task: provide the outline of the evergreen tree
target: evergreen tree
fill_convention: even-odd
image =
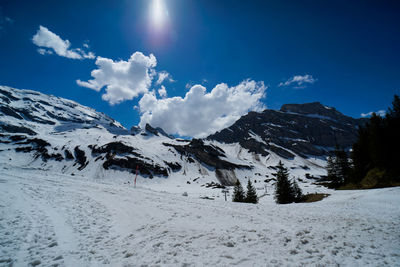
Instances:
[[[245,194],[242,186],[238,180],[234,188],[234,192],[232,201],[235,202],[244,202],[245,196]]]
[[[351,170],[349,161],[347,153],[343,150],[336,147],[336,149],[334,152],[334,157],[330,156],[328,157],[327,162],[327,168],[326,166],[328,179],[332,182],[332,186],[336,188],[340,186],[349,181],[350,171]]]
[[[364,126],[359,128],[357,141],[353,146],[353,150],[351,156],[353,164],[353,168],[350,182],[356,184],[363,184],[362,181],[367,178],[376,180],[376,187],[395,185],[400,182],[400,165],[398,159],[398,154],[400,150],[400,100],[399,96],[395,95],[391,106],[388,110],[386,117],[377,116],[375,113]],[[379,177],[372,175],[375,173],[383,173]]]
[[[388,176],[395,182],[400,183],[400,166],[398,158],[398,154],[400,150],[400,97],[395,94],[392,104],[392,108],[389,108],[386,118],[386,128],[384,140],[385,140],[385,148],[386,148],[384,152],[386,156],[386,161],[385,168],[388,172]]]
[[[294,179],[292,183],[292,188],[294,197],[294,201],[297,202],[301,202],[303,200],[303,196],[302,191],[299,186],[295,179]]]
[[[400,97],[398,95],[394,95],[394,99],[392,103],[392,108],[389,107],[387,114],[387,118],[389,118],[396,119],[394,118],[400,119]]]
[[[247,186],[247,191],[245,199],[245,202],[250,203],[254,203],[254,204],[258,203],[258,198],[255,187],[254,187],[249,178]]]
[[[343,185],[348,179],[350,171],[350,165],[348,155],[343,149],[338,149],[335,151],[336,157],[336,163],[338,170],[337,174],[337,178],[336,182],[338,186]]]
[[[337,168],[335,164],[335,158],[330,155],[327,159],[327,165],[326,167],[328,180],[332,181],[335,180],[338,174],[337,173]]]
[[[293,190],[289,181],[289,174],[288,169],[284,167],[281,160],[277,166],[276,165],[277,171],[275,175],[277,180],[276,185],[275,195],[275,199],[277,203],[282,204],[292,203],[294,200]]]
[[[349,182],[355,184],[359,183],[363,179],[367,173],[371,165],[371,161],[370,156],[368,149],[368,144],[369,140],[368,135],[368,122],[364,127],[360,126],[358,130],[358,140],[353,145],[351,156],[353,164],[353,169],[352,176]]]

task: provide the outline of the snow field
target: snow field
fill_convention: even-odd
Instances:
[[[332,191],[331,196],[321,202],[283,205],[275,204],[271,196],[263,197],[258,205],[201,199],[194,193],[185,198],[179,193],[170,193],[168,185],[161,191],[163,182],[152,188],[150,182],[134,188],[119,181],[108,182],[30,169],[23,169],[2,165],[0,172],[0,266],[157,266],[334,266],[338,265],[353,266],[400,266],[400,188],[392,188],[363,191]]]

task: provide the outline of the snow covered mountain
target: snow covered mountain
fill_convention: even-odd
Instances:
[[[240,143],[241,146],[253,152],[266,156],[272,151],[284,158],[294,158],[296,154],[306,158],[312,156],[325,156],[337,146],[348,150],[356,140],[358,126],[365,124],[365,119],[355,119],[344,115],[332,107],[328,107],[323,105],[318,102],[313,103],[299,104],[287,104],[282,106],[280,110],[265,110],[261,113],[251,112],[242,117],[231,126],[216,133],[208,137],[209,140],[214,140],[227,143]]]
[[[314,178],[324,174],[325,156],[334,146],[335,142],[344,147],[348,146],[355,140],[356,128],[362,121],[346,117],[332,108],[325,107],[318,103],[299,105],[284,105],[280,111],[266,110],[261,113],[251,112],[237,121],[234,125],[202,140],[197,139],[189,140],[175,139],[159,128],[154,128],[147,124],[144,130],[137,127],[128,130],[106,115],[72,101],[28,90],[20,90],[0,85],[0,161],[14,166],[36,168],[55,171],[61,173],[103,179],[120,179],[131,180],[138,167],[141,176],[146,178],[161,177],[168,178],[168,183],[195,187],[204,186],[233,185],[237,180],[244,181],[249,177],[261,185],[268,185],[273,182],[274,167],[281,159],[291,171],[291,175],[300,178]],[[158,183],[166,179],[146,179]]]

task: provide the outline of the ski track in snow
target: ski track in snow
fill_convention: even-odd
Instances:
[[[271,198],[263,200],[258,205],[198,199],[139,187],[135,188],[124,184],[107,184],[60,174],[44,174],[34,170],[6,169],[0,171],[0,266],[205,266],[369,266],[400,266],[400,188],[393,188],[364,191],[338,191],[319,203],[276,205]]]

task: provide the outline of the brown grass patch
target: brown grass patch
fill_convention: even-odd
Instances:
[[[300,202],[307,203],[308,203],[320,201],[325,198],[329,196],[329,194],[317,193],[313,193],[311,194],[307,194],[303,196],[303,201]]]

